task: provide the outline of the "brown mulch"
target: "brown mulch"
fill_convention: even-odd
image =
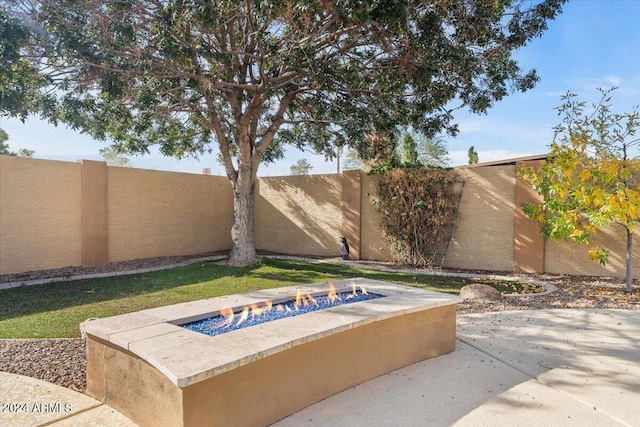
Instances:
[[[130,260],[118,262],[113,262],[102,266],[90,267],[67,267],[54,269],[33,271],[13,274],[8,274],[0,275],[0,283],[21,282],[35,280],[59,278],[65,278],[75,276],[105,273],[128,271],[177,264],[194,259],[202,258],[221,255],[227,255],[226,251],[222,252],[212,252],[201,254],[181,256],[169,256]]]
[[[577,308],[584,309],[615,309],[640,310],[640,285],[636,282],[631,293],[624,292],[624,285],[620,279],[568,276],[526,275],[526,277],[550,282],[559,289],[552,294],[515,297],[507,297],[497,301],[481,300],[467,300],[458,304],[457,313],[462,314],[498,311]],[[85,350],[84,339],[32,339],[0,340],[0,371],[4,371],[29,376],[51,382],[81,392],[86,388],[85,374],[86,370]],[[220,252],[180,257],[164,257],[115,263],[95,268],[79,267],[24,273],[17,275],[0,275],[0,283],[12,281],[21,281],[88,274],[121,271],[175,264],[192,259],[208,256],[220,255]],[[370,267],[382,266],[389,269],[389,264],[368,263]],[[502,275],[513,275],[507,272]]]
[[[551,294],[516,297],[507,297],[499,301],[479,300],[467,300],[458,304],[457,312],[461,314],[496,311],[550,309],[613,309],[640,310],[640,286],[635,282],[631,292],[625,292],[625,286],[621,279],[568,276],[557,276],[553,277],[535,276],[535,278],[549,282],[557,287],[557,291]]]

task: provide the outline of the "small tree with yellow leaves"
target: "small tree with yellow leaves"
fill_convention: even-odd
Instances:
[[[615,88],[598,90],[603,94],[600,102],[593,105],[593,113],[585,111],[585,103],[576,100],[577,94],[569,93],[562,96],[563,104],[557,108],[558,115],[563,116],[562,123],[554,128],[555,135],[547,161],[539,169],[521,168],[518,172],[544,199],[539,203],[527,203],[522,206],[528,217],[538,222],[545,237],[554,240],[565,240],[588,244],[591,233],[616,223],[625,228],[627,240],[626,253],[626,290],[630,293],[632,286],[632,253],[633,233],[640,220],[640,159],[637,152],[640,139],[633,138],[639,125],[639,115],[636,109],[631,113],[618,114],[611,112],[611,93]],[[589,257],[605,266],[608,261],[610,250],[596,246],[590,248]]]

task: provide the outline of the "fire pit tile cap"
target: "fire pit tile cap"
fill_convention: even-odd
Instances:
[[[210,337],[178,326],[179,331],[171,332],[166,334],[150,337],[140,340],[129,342],[128,350],[145,360],[150,361],[150,355],[163,350],[179,347],[192,342],[206,343],[210,341]]]
[[[109,341],[111,336],[114,334],[137,329],[156,324],[162,323],[165,321],[157,317],[148,315],[141,312],[134,312],[101,319],[95,319],[86,321],[81,323],[80,328],[82,332]]]
[[[131,344],[150,338],[159,337],[157,336],[163,337],[168,334],[185,331],[183,327],[163,322],[161,323],[155,323],[151,325],[111,334],[109,338],[112,343],[131,351]]]

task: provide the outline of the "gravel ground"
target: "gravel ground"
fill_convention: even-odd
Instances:
[[[620,280],[608,278],[601,278],[534,275],[529,277],[548,281],[557,287],[558,291],[548,295],[504,298],[496,301],[480,300],[469,300],[459,303],[457,310],[459,314],[499,311],[544,309],[549,308],[591,308],[640,310],[640,288],[636,282],[631,293],[624,292],[624,286]],[[85,343],[81,338],[71,339],[24,339],[0,340],[0,370],[41,379],[81,392],[86,388],[85,372],[86,374]],[[85,274],[128,270],[172,264],[195,258],[220,254],[212,253],[188,257],[171,257],[129,261],[121,263],[114,263],[98,268],[72,268],[34,272],[17,275],[0,275],[0,283],[11,281],[18,281]]]
[[[83,393],[86,388],[86,378],[85,341],[79,337],[74,339],[32,339],[0,340],[0,370],[41,379]]]

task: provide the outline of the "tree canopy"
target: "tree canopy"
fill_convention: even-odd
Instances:
[[[55,104],[55,97],[51,92],[51,81],[47,73],[38,59],[31,56],[29,51],[32,46],[32,31],[27,22],[12,15],[6,6],[0,5],[0,116],[14,116],[23,120],[31,113],[39,113],[46,117],[53,111]]]
[[[130,167],[130,159],[125,156],[120,154],[109,147],[99,149],[100,154],[109,166],[126,167]]]
[[[479,160],[478,152],[476,151],[474,146],[471,146],[468,150],[468,164],[477,164]]]
[[[290,167],[291,175],[308,175],[310,171],[314,167],[307,161],[309,160],[302,158],[304,159],[300,159]]]
[[[399,161],[404,165],[409,167],[414,166],[444,167],[448,166],[449,161],[448,152],[444,140],[440,137],[427,138],[410,131],[405,131],[401,137],[398,146]]]
[[[179,157],[218,150],[234,190],[235,205],[232,258],[242,264],[256,259],[253,243],[253,190],[259,164],[283,157],[283,144],[310,147],[332,159],[338,146],[356,146],[361,154],[370,149],[368,136],[377,133],[389,138],[399,125],[410,125],[428,137],[442,131],[455,135],[458,131],[451,112],[460,107],[481,114],[511,91],[527,91],[539,80],[535,70],[521,70],[512,53],[543,33],[549,21],[559,13],[565,0],[520,1],[316,0],[212,0],[90,0],[79,2],[75,0],[7,0],[1,10],[0,33],[10,31],[10,40],[1,42],[15,60],[9,64],[10,81],[16,81],[15,66],[23,66],[39,73],[25,83],[27,89],[2,83],[2,112],[16,115],[33,111],[33,104],[20,104],[28,93],[39,87],[38,106],[52,122],[62,121],[99,139],[111,138],[118,150],[133,153],[146,153],[151,145],[159,145],[161,153]]]

